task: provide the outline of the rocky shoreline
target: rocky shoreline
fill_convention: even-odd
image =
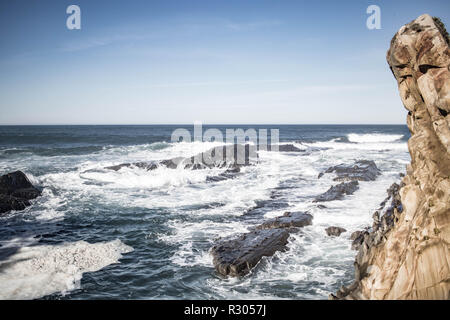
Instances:
[[[329,296],[333,299],[450,299],[450,293],[450,136],[450,119],[448,115],[450,111],[450,40],[443,24],[439,19],[425,14],[400,28],[392,40],[387,55],[387,60],[393,74],[397,81],[401,99],[408,112],[407,124],[411,134],[408,144],[412,162],[407,168],[407,173],[399,185],[395,184],[388,190],[389,197],[382,205],[389,204],[383,215],[375,211],[373,228],[353,235],[355,248],[359,248],[355,261],[355,282],[349,287],[343,287],[334,295]]]
[[[230,237],[223,239],[218,239],[215,245],[211,248],[210,252],[213,257],[213,263],[217,273],[223,276],[241,277],[247,275],[259,262],[264,257],[268,257],[273,255],[278,251],[283,251],[287,249],[287,245],[290,233],[298,232],[304,227],[312,224],[313,216],[306,212],[285,212],[282,216],[267,220],[251,228],[249,232]],[[351,164],[340,164],[330,168],[319,175],[318,180],[326,173],[337,175],[333,181],[348,181],[330,187],[330,189],[316,198],[313,202],[318,202],[338,200],[342,199],[346,195],[353,194],[359,187],[358,181],[373,181],[381,173],[373,161],[358,160]],[[339,236],[348,230],[341,227],[332,226],[324,229],[328,236]]]

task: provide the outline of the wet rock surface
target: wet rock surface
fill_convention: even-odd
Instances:
[[[256,229],[262,229],[285,228],[298,228],[313,224],[312,223],[313,216],[309,214],[302,212],[286,212],[283,216],[270,219],[257,226]]]
[[[275,252],[285,250],[289,233],[286,229],[262,229],[243,234],[235,238],[222,241],[211,249],[211,253],[213,257],[213,263],[218,273],[225,276],[242,276],[246,274],[265,256],[272,256]]]
[[[316,197],[313,201],[314,202],[324,202],[343,199],[342,198],[346,195],[350,195],[354,193],[359,188],[359,184],[358,181],[352,181],[348,182],[343,182],[337,185],[331,187],[324,193]]]
[[[191,157],[179,157],[171,159],[167,159],[158,161],[127,163],[111,166],[104,168],[111,170],[118,171],[123,168],[134,167],[147,170],[154,170],[161,166],[172,169],[176,169],[180,166],[185,169],[204,169],[217,167],[218,168],[230,167],[234,169],[239,166],[247,166],[257,161],[258,156],[257,151],[263,148],[268,151],[289,152],[305,152],[305,150],[300,149],[291,144],[257,146],[246,144],[235,144],[216,147]],[[215,179],[210,180],[214,181]]]
[[[36,198],[41,195],[41,191],[34,187],[24,173],[20,171],[10,173],[6,174],[0,177],[0,214],[3,214],[13,210],[22,210],[31,205],[32,204],[28,201]]]
[[[233,179],[240,175],[241,170],[240,166],[236,165],[226,170],[222,173],[216,176],[208,176],[206,179],[207,182],[218,182],[230,179]]]
[[[376,179],[379,174],[380,176],[380,171],[376,165],[374,161],[368,160],[357,160],[353,165],[340,164],[329,168],[325,171],[319,174],[318,178],[321,178],[324,174],[331,173],[337,174],[333,181],[372,181]]]
[[[117,171],[123,168],[130,167],[135,167],[147,170],[154,170],[161,166],[166,167],[171,169],[175,169],[181,166],[184,169],[190,169],[194,170],[212,168],[221,168],[243,166],[247,166],[257,161],[257,154],[256,147],[248,144],[244,145],[235,144],[233,145],[226,145],[213,148],[191,157],[180,157],[158,161],[141,162],[133,163],[126,163],[104,168]]]
[[[341,227],[332,226],[325,229],[325,230],[328,236],[335,236],[339,237],[341,234],[342,233],[346,232],[347,230]]]
[[[287,241],[290,233],[296,231],[300,228],[312,224],[312,215],[302,212],[286,212],[283,216],[268,220],[254,228],[250,232],[233,237],[219,240],[218,243],[211,248],[211,253],[213,257],[213,263],[217,272],[224,276],[243,276],[250,272],[264,256],[272,256],[275,252],[286,250]]]

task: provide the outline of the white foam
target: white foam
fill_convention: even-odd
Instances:
[[[348,139],[350,142],[363,143],[382,143],[398,141],[403,138],[403,135],[393,134],[357,134],[353,133],[347,135]]]
[[[117,263],[124,253],[134,251],[131,247],[124,244],[119,240],[92,244],[82,241],[54,246],[37,246],[23,247],[16,253],[0,263],[0,299],[33,299],[58,292],[66,293],[79,287],[79,283],[84,273],[97,271],[111,264]]]

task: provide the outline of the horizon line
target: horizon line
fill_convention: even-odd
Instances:
[[[407,126],[407,123],[200,123],[203,125],[209,126],[214,125],[218,126],[233,125],[254,125],[259,126],[264,125],[268,125],[272,126],[277,125],[283,126],[290,125],[318,125],[326,126],[335,125],[356,125],[360,126],[381,125],[403,125]],[[192,126],[196,123],[159,123],[137,124],[112,123],[110,124],[1,124],[0,122],[0,126],[177,126]]]

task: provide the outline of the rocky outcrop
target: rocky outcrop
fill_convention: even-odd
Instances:
[[[106,167],[106,169],[117,171],[123,168],[130,167],[135,167],[147,170],[154,170],[161,166],[167,168],[174,169],[181,167],[184,169],[190,169],[194,170],[212,168],[221,168],[243,166],[249,165],[257,160],[257,156],[256,147],[248,144],[245,145],[235,144],[233,145],[227,145],[216,147],[191,157],[180,157],[158,161],[141,162],[133,163],[127,163]]]
[[[256,227],[257,230],[262,229],[287,228],[298,228],[313,224],[312,223],[313,216],[309,214],[302,212],[286,212],[283,216],[270,219],[264,222]]]
[[[335,173],[336,177],[332,180],[337,181],[371,181],[375,180],[380,173],[380,171],[377,167],[374,161],[368,160],[357,160],[354,164],[350,165],[341,164],[329,168],[325,171],[319,174],[318,178],[320,178],[326,173]]]
[[[289,233],[286,229],[262,229],[239,235],[237,238],[227,239],[222,241],[211,249],[211,253],[213,257],[213,263],[217,272],[224,276],[232,276],[234,277],[246,275],[264,256],[272,256],[275,252],[285,250]]]
[[[298,228],[312,224],[312,215],[301,212],[286,212],[283,216],[268,220],[260,225],[256,226],[252,231],[238,236],[219,240],[219,242],[211,248],[211,253],[213,257],[213,263],[217,272],[224,276],[234,276],[232,277],[242,276],[250,272],[264,256],[272,256],[275,252],[286,250],[287,241],[290,233],[298,230]]]
[[[398,192],[398,202],[394,196],[391,202],[392,213],[382,221],[382,217],[375,215],[374,223],[376,227],[371,233],[365,235],[355,261],[355,283],[349,288],[342,288],[337,294],[337,298],[356,299],[448,299],[450,290],[450,257],[449,253],[450,233],[450,121],[448,114],[450,110],[450,54],[448,34],[440,21],[428,15],[422,15],[399,30],[392,40],[387,56],[388,63],[397,81],[401,99],[408,112],[407,124],[411,134],[408,144],[411,160]]]
[[[246,166],[257,161],[258,156],[257,151],[262,149],[261,145],[256,146],[247,144],[236,144],[232,145],[226,145],[213,148],[191,157],[180,157],[158,161],[154,161],[127,163],[111,166],[104,168],[111,170],[118,171],[123,168],[134,167],[147,170],[154,170],[160,167],[164,167],[174,169],[181,167],[184,169],[195,169],[219,168],[231,167],[231,171],[228,172],[236,173],[239,166]],[[286,144],[282,145],[268,145],[264,146],[264,150],[270,151],[287,152],[305,152],[305,150],[297,148],[292,144]],[[219,181],[224,180],[219,177],[216,179],[211,177],[211,181]],[[227,179],[227,173],[223,176]]]
[[[337,185],[331,187],[324,193],[316,197],[313,201],[314,202],[323,202],[337,200],[343,199],[344,195],[350,195],[354,193],[359,187],[359,185],[358,181],[352,181],[348,182],[343,182]]]
[[[332,226],[325,229],[325,230],[328,236],[335,236],[339,237],[341,234],[342,233],[347,231],[346,229],[341,227]]]
[[[32,204],[28,201],[36,198],[42,194],[38,189],[34,187],[24,173],[20,171],[9,173],[0,177],[0,214],[3,214],[13,210],[22,210],[31,205]]]

